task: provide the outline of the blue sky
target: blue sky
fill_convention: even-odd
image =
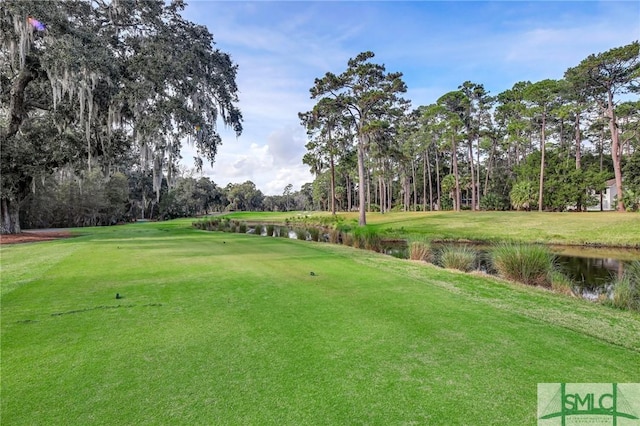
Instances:
[[[298,120],[298,112],[310,110],[315,102],[308,97],[314,80],[329,71],[339,73],[345,70],[348,59],[367,49],[375,53],[374,61],[385,65],[389,72],[402,72],[408,88],[405,98],[411,100],[413,108],[432,103],[467,80],[482,84],[494,96],[520,80],[538,81],[548,78],[561,78],[568,67],[574,66],[589,55],[627,44],[640,38],[640,1],[575,1],[553,2],[502,1],[496,2],[464,1],[419,1],[405,2],[349,1],[314,2],[220,1],[195,1],[191,0],[184,13],[186,18],[209,28],[219,49],[229,53],[238,67],[239,104],[244,116],[244,132],[237,140],[232,132],[222,130],[223,142],[213,167],[205,167],[204,173],[220,186],[252,180],[266,195],[281,194],[289,182],[296,189],[313,178],[301,160],[305,152],[306,135]],[[182,152],[187,166],[194,152],[187,148]]]

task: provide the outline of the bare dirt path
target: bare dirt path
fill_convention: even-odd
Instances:
[[[67,230],[63,228],[58,228],[55,229],[26,230],[19,234],[4,234],[0,235],[0,245],[9,244],[25,243],[34,242],[54,240],[56,239],[73,237],[72,234]]]

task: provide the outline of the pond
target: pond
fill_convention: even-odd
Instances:
[[[575,283],[574,290],[585,298],[594,299],[609,290],[610,283],[623,274],[626,266],[635,260],[640,260],[640,250],[628,248],[608,248],[565,246],[549,246],[551,252],[556,255],[556,262],[561,271]],[[408,249],[406,241],[393,240],[384,242],[384,253],[401,258],[408,258]],[[478,254],[478,269],[489,273],[493,273],[490,261],[490,245],[472,245]],[[451,244],[433,243],[430,248],[437,254],[446,245]],[[455,245],[464,245],[457,242]]]
[[[556,263],[563,274],[574,282],[574,291],[589,299],[597,299],[599,295],[608,293],[611,289],[611,283],[617,278],[622,276],[627,265],[634,261],[640,261],[640,248],[619,248],[580,246],[563,246],[553,245],[548,247],[556,257]],[[405,259],[409,258],[409,253],[407,241],[403,239],[382,240],[382,252],[388,255]],[[469,244],[478,254],[478,269],[488,273],[496,273],[492,269],[490,258],[491,246],[480,244]],[[448,245],[466,245],[462,243],[431,243],[430,246],[437,260],[439,250]],[[288,233],[288,237],[294,239],[299,237],[294,229],[283,228]],[[258,224],[254,232],[266,236],[266,228]],[[324,239],[329,239],[325,234]]]

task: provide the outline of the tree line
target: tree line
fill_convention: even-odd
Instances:
[[[455,90],[444,94],[433,104],[411,109],[409,102],[401,97],[406,90],[401,73],[387,73],[384,66],[372,62],[373,52],[365,52],[348,61],[347,69],[338,75],[330,72],[316,79],[309,93],[317,102],[311,111],[299,113],[299,117],[309,136],[304,161],[314,174],[314,197],[329,211],[359,209],[361,226],[366,224],[366,211],[454,209],[495,209],[582,210],[597,203],[608,179],[615,178],[616,210],[638,209],[640,202],[640,103],[636,95],[640,92],[639,42],[590,56],[566,71],[563,80],[523,81],[495,96],[490,95],[482,84],[465,81]]]
[[[206,27],[192,23],[180,16],[185,6],[182,0],[170,1],[72,0],[61,2],[30,2],[9,0],[0,3],[0,67],[1,215],[0,230],[3,234],[20,232],[20,215],[24,215],[26,204],[33,203],[43,189],[58,193],[51,185],[75,187],[67,181],[75,178],[77,193],[67,199],[87,200],[96,185],[107,185],[116,192],[123,190],[122,175],[137,180],[151,179],[152,194],[143,193],[138,203],[160,205],[163,181],[175,185],[181,145],[187,141],[197,149],[196,167],[201,168],[204,160],[213,163],[221,139],[216,127],[221,123],[232,128],[238,136],[242,130],[242,115],[237,106],[236,66],[228,54],[215,48],[213,37]],[[108,196],[103,200],[93,200],[94,204],[109,203],[114,199]],[[111,194],[119,200],[121,195]]]
[[[459,209],[582,209],[598,201],[594,197],[608,178],[616,178],[618,209],[637,208],[640,197],[640,158],[638,136],[638,42],[592,55],[565,73],[565,79],[518,83],[494,97],[480,84],[464,81],[457,90],[444,94],[436,103],[411,109],[402,75],[373,62],[374,53],[364,52],[349,61],[345,71],[316,79],[310,93],[317,102],[312,110],[298,114],[309,135],[304,163],[309,165],[316,178],[296,192],[289,184],[280,196],[265,196],[251,181],[219,187],[207,178],[196,178],[179,171],[180,149],[185,142],[197,148],[196,169],[201,171],[204,161],[213,164],[221,140],[218,125],[230,126],[238,136],[243,131],[236,77],[238,67],[227,53],[217,49],[209,29],[182,18],[185,2],[80,0],[60,2],[29,2],[11,0],[0,2],[0,233],[18,233],[22,227],[103,225],[138,219],[169,218],[232,210],[360,210],[360,224],[366,223],[365,211]]]
[[[310,184],[306,184],[300,191],[293,191],[291,184],[284,188],[282,195],[264,195],[251,180],[241,183],[230,183],[224,187],[218,186],[207,177],[196,177],[186,174],[177,177],[170,188],[165,176],[162,181],[160,191],[160,201],[156,203],[152,172],[128,171],[124,173],[118,172],[108,176],[97,170],[81,178],[69,170],[58,171],[45,179],[34,182],[35,190],[22,206],[20,214],[20,223],[26,228],[72,227],[111,225],[142,220],[164,220],[183,217],[194,217],[232,211],[275,211],[310,210],[314,209]]]

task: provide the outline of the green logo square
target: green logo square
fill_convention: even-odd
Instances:
[[[539,426],[600,425],[627,426],[640,426],[640,383],[538,383],[538,404],[537,417]]]

